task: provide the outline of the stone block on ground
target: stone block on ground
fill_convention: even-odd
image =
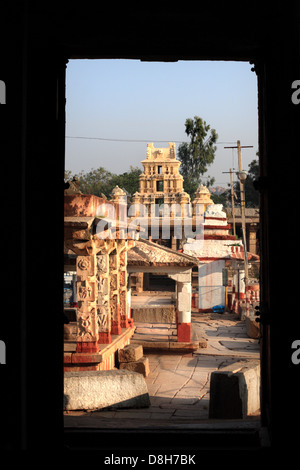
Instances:
[[[142,358],[143,356],[143,346],[139,344],[131,344],[127,345],[123,348],[119,350],[119,362],[121,363],[126,362],[124,363],[131,362],[135,362]]]
[[[208,343],[207,339],[203,338],[199,339],[198,340],[199,344],[199,348],[206,348],[208,347]]]
[[[150,406],[150,400],[147,385],[142,374],[133,371],[125,370],[111,370],[107,371],[66,372],[64,375],[64,410],[95,410],[109,407],[118,408],[141,408]]]
[[[255,317],[245,317],[245,321],[246,331],[247,335],[251,338],[259,338],[260,336],[260,328],[259,324],[256,320]]]
[[[260,409],[260,365],[259,360],[241,360],[211,373],[210,386],[209,418],[218,419],[242,419],[256,412]]]
[[[143,374],[144,378],[148,376],[150,372],[149,362],[148,357],[143,356],[145,357],[143,357],[137,361],[133,362],[124,362],[120,363],[120,369],[123,370],[128,370]]]

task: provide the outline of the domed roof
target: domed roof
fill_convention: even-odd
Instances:
[[[114,196],[126,196],[126,192],[117,185],[115,185],[117,186],[113,189],[111,194]]]
[[[195,193],[196,195],[201,194],[205,194],[203,193],[210,195],[210,191],[209,190],[205,185],[201,184],[198,189],[197,189]]]

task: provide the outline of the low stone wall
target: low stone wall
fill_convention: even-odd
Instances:
[[[144,323],[142,322],[149,323],[170,323],[168,324],[176,323],[176,313],[174,305],[163,305],[161,306],[155,305],[147,307],[132,307],[131,311],[131,315],[135,323],[139,322]]]
[[[167,305],[155,305],[144,307],[138,307],[132,308],[131,313],[136,329],[134,338],[139,339],[144,341],[156,339],[158,341],[177,341],[177,333],[178,335],[177,327],[175,306],[166,304]]]
[[[223,368],[217,371],[212,372],[210,382],[210,392],[209,417],[217,419],[237,419],[246,418],[247,416],[256,412],[260,409],[260,362],[257,360],[241,360]]]
[[[64,373],[64,408],[66,411],[75,410],[95,410],[109,407],[122,408],[141,408],[150,406],[150,400],[146,383],[143,375],[136,372],[125,370],[111,370],[107,371],[68,372]]]

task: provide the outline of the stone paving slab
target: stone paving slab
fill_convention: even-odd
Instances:
[[[211,356],[227,357],[238,358],[246,358],[259,359],[260,355],[259,350],[258,352],[254,351],[246,351],[248,350],[241,351],[224,349],[220,349],[212,346],[212,347],[208,348],[204,350],[196,350],[195,354]]]
[[[88,413],[84,412],[76,415],[69,414],[65,416],[65,426],[87,426],[103,428],[136,427],[165,427],[171,426],[173,430],[178,426],[184,426],[191,429],[205,423],[212,423],[208,419],[209,407],[210,373],[234,362],[239,358],[259,358],[259,339],[248,338],[245,329],[245,322],[238,320],[235,314],[213,314],[207,315],[193,314],[192,319],[196,326],[197,334],[207,338],[208,348],[200,348],[193,352],[183,353],[167,351],[157,352],[151,352],[147,351],[146,355],[149,359],[150,373],[145,379],[150,397],[150,407],[142,409],[114,410],[104,410]]]

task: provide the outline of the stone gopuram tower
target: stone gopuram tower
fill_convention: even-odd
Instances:
[[[151,206],[153,204],[159,205],[164,204],[178,204],[182,207],[186,204],[190,202],[190,198],[188,194],[183,191],[183,177],[179,173],[180,161],[176,159],[174,143],[169,143],[169,148],[155,148],[152,143],[147,143],[147,155],[146,159],[141,161],[145,171],[140,175],[139,188],[139,192],[134,193],[132,202],[145,205],[150,216]]]

